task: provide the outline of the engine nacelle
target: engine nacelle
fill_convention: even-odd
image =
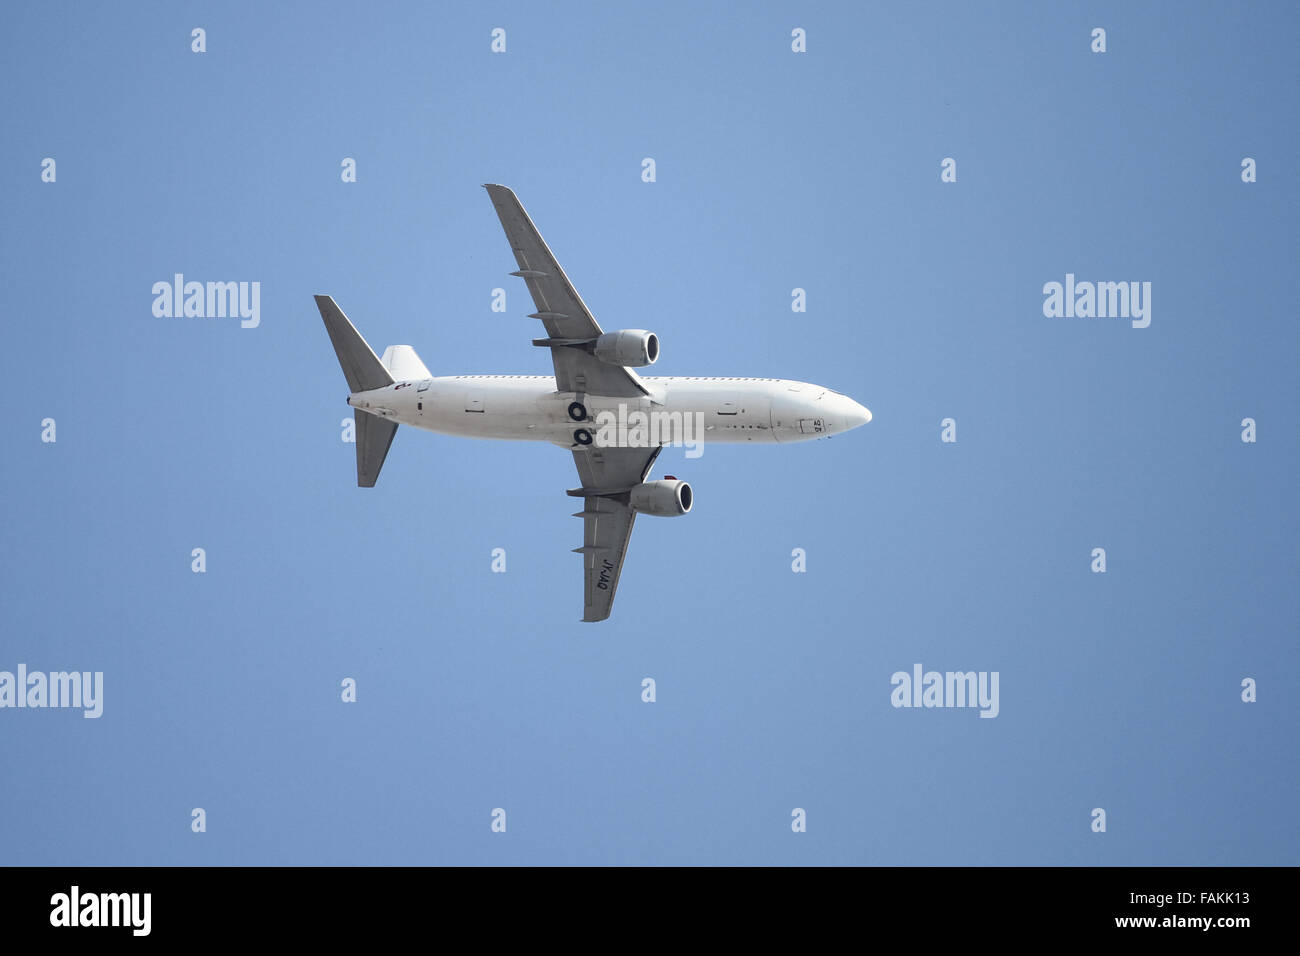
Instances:
[[[679,516],[690,512],[693,502],[693,491],[687,482],[675,478],[648,482],[634,486],[630,492],[629,504],[635,511],[654,516]]]
[[[594,347],[594,355],[602,361],[614,365],[633,367],[640,367],[653,364],[659,356],[659,341],[654,333],[644,330],[621,330],[602,334],[597,338]]]

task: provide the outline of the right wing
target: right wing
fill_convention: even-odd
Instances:
[[[502,185],[485,184],[512,249],[520,271],[511,274],[524,278],[537,310],[532,317],[542,320],[550,339],[588,341],[602,334],[602,330],[581,299],[512,190]],[[615,397],[639,397],[650,393],[632,369],[603,362],[583,349],[560,344],[551,347],[557,387],[560,392],[590,393]]]
[[[584,547],[575,550],[584,556],[584,622],[604,621],[610,615],[636,513],[626,502],[627,492],[645,479],[662,448],[657,446],[652,449],[623,447],[576,449],[572,452],[582,485],[569,494],[584,497],[584,510],[574,515],[584,518]]]

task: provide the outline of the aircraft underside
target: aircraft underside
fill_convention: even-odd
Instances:
[[[601,621],[610,615],[633,525],[638,514],[670,518],[690,513],[695,498],[689,483],[671,476],[654,481],[649,474],[663,447],[680,445],[691,459],[709,443],[775,444],[806,441],[842,433],[872,420],[870,411],[846,396],[821,386],[781,379],[718,377],[641,377],[633,369],[655,364],[661,351],[658,335],[643,329],[603,331],[578,295],[513,192],[504,186],[488,185],[488,191],[519,268],[511,274],[524,280],[546,334],[531,343],[549,351],[555,375],[494,375],[432,376],[410,345],[390,346],[379,359],[330,296],[318,294],[315,299],[349,386],[348,404],[355,408],[357,484],[374,487],[400,424],[463,437],[551,442],[571,451],[580,484],[565,493],[582,500],[583,544],[577,549],[584,566],[584,621]]]

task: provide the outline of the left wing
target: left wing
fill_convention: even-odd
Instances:
[[[551,344],[557,388],[560,392],[590,393],[615,397],[637,397],[651,394],[634,371],[628,368],[603,362],[588,352],[564,342],[587,342],[602,334],[602,330],[581,299],[512,190],[502,185],[486,184],[486,188],[509,241],[519,268],[513,275],[524,278],[537,310],[532,317],[542,320],[548,334],[548,340],[539,340],[537,344]]]
[[[604,621],[610,614],[636,513],[627,503],[629,489],[645,480],[662,447],[652,449],[623,447],[577,449],[572,452],[583,487],[569,491],[570,495],[584,498],[584,509],[574,515],[584,517],[584,542],[582,547],[574,550],[584,556],[584,622]]]

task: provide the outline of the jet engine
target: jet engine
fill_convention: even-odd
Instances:
[[[670,517],[683,515],[690,511],[693,503],[693,491],[687,482],[670,477],[663,480],[646,482],[634,486],[629,493],[629,504],[635,511],[654,516]]]
[[[659,356],[659,341],[654,333],[643,330],[621,330],[602,334],[595,341],[593,352],[599,360],[614,365],[633,367],[640,367],[653,364]]]

